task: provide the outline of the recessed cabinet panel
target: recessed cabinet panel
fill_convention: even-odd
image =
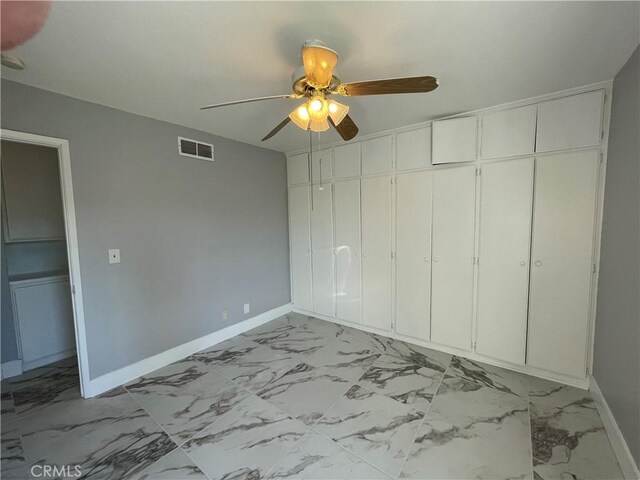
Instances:
[[[599,151],[589,151],[536,158],[531,277],[530,288],[527,364],[578,378],[585,378],[592,277],[595,221],[599,161]]]
[[[392,156],[392,140],[391,136],[384,136],[361,142],[362,171],[362,175],[371,175],[391,172]]]
[[[313,175],[312,180],[314,184],[331,182],[332,171],[331,160],[332,157],[330,148],[317,151],[312,151],[311,155],[312,159],[312,168]]]
[[[360,143],[353,143],[349,144],[343,145],[334,148],[334,175],[336,179],[346,178],[359,177],[361,173],[360,154]]]
[[[466,350],[470,350],[471,334],[474,269],[473,265],[474,245],[475,199],[475,166],[434,170],[432,239],[431,322],[431,341],[441,344]]]
[[[471,116],[432,122],[432,126],[433,132],[432,161],[433,165],[440,164],[467,162],[475,161],[477,158],[477,116]]]
[[[427,127],[405,132],[398,133],[396,137],[396,154],[397,170],[409,170],[427,167],[431,165],[431,127]]]
[[[603,101],[604,103],[604,89],[592,92],[575,95],[538,104],[536,151],[541,152],[596,145],[601,144]]]
[[[333,227],[332,208],[332,194],[331,183],[323,187],[313,186],[313,201],[311,213],[313,292],[313,312],[323,315],[335,316],[334,295]]]
[[[293,187],[289,189],[289,214],[291,265],[293,306],[308,311],[313,311],[311,256],[310,206],[310,187],[305,185],[300,187]]]
[[[481,354],[518,364],[524,364],[526,338],[529,279],[529,266],[534,164],[533,157],[485,164],[482,168],[481,183],[480,239],[476,351]]]
[[[400,174],[397,176],[396,211],[396,333],[425,341],[429,341],[430,324],[431,230],[431,202],[433,175],[431,171]]]
[[[481,153],[483,158],[495,158],[533,153],[535,146],[536,114],[536,105],[531,105],[485,114],[483,115],[482,126],[482,142]]]
[[[308,154],[304,153],[302,154],[294,155],[287,158],[287,166],[288,184],[293,185],[309,183]]]
[[[392,307],[391,296],[392,288],[391,277],[392,273],[391,246],[391,186],[390,177],[385,176],[362,179],[361,188],[362,202],[362,277],[363,301],[362,316],[363,324],[372,327],[390,331],[392,319]]]
[[[335,236],[336,280],[336,306],[337,318],[342,320],[359,323],[361,322],[361,271],[360,213],[360,179],[340,181],[334,184]]]

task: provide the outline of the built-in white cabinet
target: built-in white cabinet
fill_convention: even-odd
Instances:
[[[378,329],[390,331],[392,321],[392,274],[391,193],[391,178],[387,176],[362,178],[361,185],[362,276],[362,320],[364,325]]]
[[[361,176],[360,150],[360,142],[336,146],[334,149],[334,177],[337,179],[352,178]]]
[[[362,289],[361,276],[361,246],[360,231],[361,227],[360,214],[360,179],[340,181],[335,183],[334,188],[336,283],[336,317],[341,320],[357,323],[361,322]]]
[[[311,214],[312,275],[313,293],[313,311],[318,314],[328,316],[334,316],[335,312],[334,295],[334,274],[333,241],[332,194],[332,188],[330,183],[324,186],[314,185],[312,190],[313,200]]]
[[[600,144],[602,136],[602,117],[604,98],[604,89],[591,92],[574,95],[541,103],[538,106],[536,152],[544,152],[596,145]]]
[[[479,262],[476,339],[476,351],[484,355],[513,363],[523,364],[525,359],[529,279],[529,262],[530,252],[534,162],[533,158],[493,162],[483,165],[480,178],[481,182]]]
[[[307,183],[309,183],[309,158],[307,153],[301,153],[303,154],[292,155],[287,158],[287,167],[288,185],[297,185]]]
[[[75,354],[75,342],[71,293],[68,276],[62,275],[19,280],[10,282],[13,312],[15,321],[21,360],[25,371],[35,368],[66,358]]]
[[[430,334],[431,261],[431,200],[433,184],[433,171],[422,171],[418,172],[398,174],[396,190],[396,319],[395,330],[397,334],[428,342]]]
[[[388,173],[391,171],[392,163],[392,136],[383,136],[361,142],[362,176]]]
[[[454,168],[435,170],[433,174],[432,265],[431,296],[431,341],[440,344],[465,350],[469,350],[471,346],[471,335],[473,304],[474,262],[475,190],[476,166],[465,166]]]
[[[289,222],[292,299],[294,307],[308,311],[313,311],[312,278],[311,255],[310,203],[310,186],[299,186],[289,188]]]
[[[486,159],[528,154],[532,154],[535,150],[536,120],[536,104],[483,114],[482,123],[481,157]]]
[[[63,207],[58,162],[58,151],[53,148],[7,141],[3,140],[1,148],[4,205],[6,209],[5,242],[20,242],[65,239],[65,231]]]
[[[331,182],[332,173],[332,155],[330,147],[325,149],[317,150],[312,151],[311,157],[312,161],[312,179],[314,184]]]
[[[432,125],[432,161],[433,165],[442,164],[468,162],[474,162],[477,158],[477,121],[477,116],[470,116],[438,121],[434,121]]]
[[[427,167],[431,165],[431,126],[417,129],[404,132],[398,133],[396,137],[396,167],[398,171],[417,169]]]
[[[536,160],[532,243],[527,360],[528,365],[578,378],[585,376],[589,326],[589,313],[594,264],[594,237],[598,176],[600,155],[598,150],[539,157]]]

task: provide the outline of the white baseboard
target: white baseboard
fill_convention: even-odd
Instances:
[[[1,378],[4,379],[14,377],[23,374],[22,365],[22,361],[19,359],[14,361],[6,362],[1,364]]]
[[[23,362],[22,367],[23,372],[24,372],[60,361],[67,358],[74,357],[77,355],[75,348],[51,355],[34,361],[28,362]]]
[[[135,379],[223,341],[280,317],[292,311],[292,304],[286,304],[207,335],[196,339],[130,365],[91,380],[84,392],[85,398],[90,398],[122,385]]]
[[[617,458],[626,480],[636,480],[640,479],[640,470],[635,462],[630,450],[614,417],[594,377],[592,375],[590,389],[611,444]]]

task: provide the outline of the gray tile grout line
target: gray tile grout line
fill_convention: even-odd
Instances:
[[[400,478],[405,467],[412,449],[418,436],[418,434],[424,423],[430,411],[445,377],[447,372],[450,368],[453,355],[452,355],[447,366],[441,376],[440,381],[431,401],[428,408],[425,413],[422,419],[415,432],[415,434],[410,444],[406,455],[399,470],[398,474],[395,478]]]

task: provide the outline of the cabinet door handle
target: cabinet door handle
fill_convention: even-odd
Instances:
[[[355,253],[355,257],[359,257],[361,255],[359,253]]]
[[[423,260],[424,262],[428,262],[429,261],[428,257],[424,257]]]
[[[526,261],[520,261],[520,266],[524,266],[522,267],[526,266]]]
[[[439,261],[438,257],[434,257],[433,260],[434,263],[437,263]]]
[[[536,260],[538,261],[535,261],[535,266],[539,267],[542,266],[542,262],[540,260]]]

